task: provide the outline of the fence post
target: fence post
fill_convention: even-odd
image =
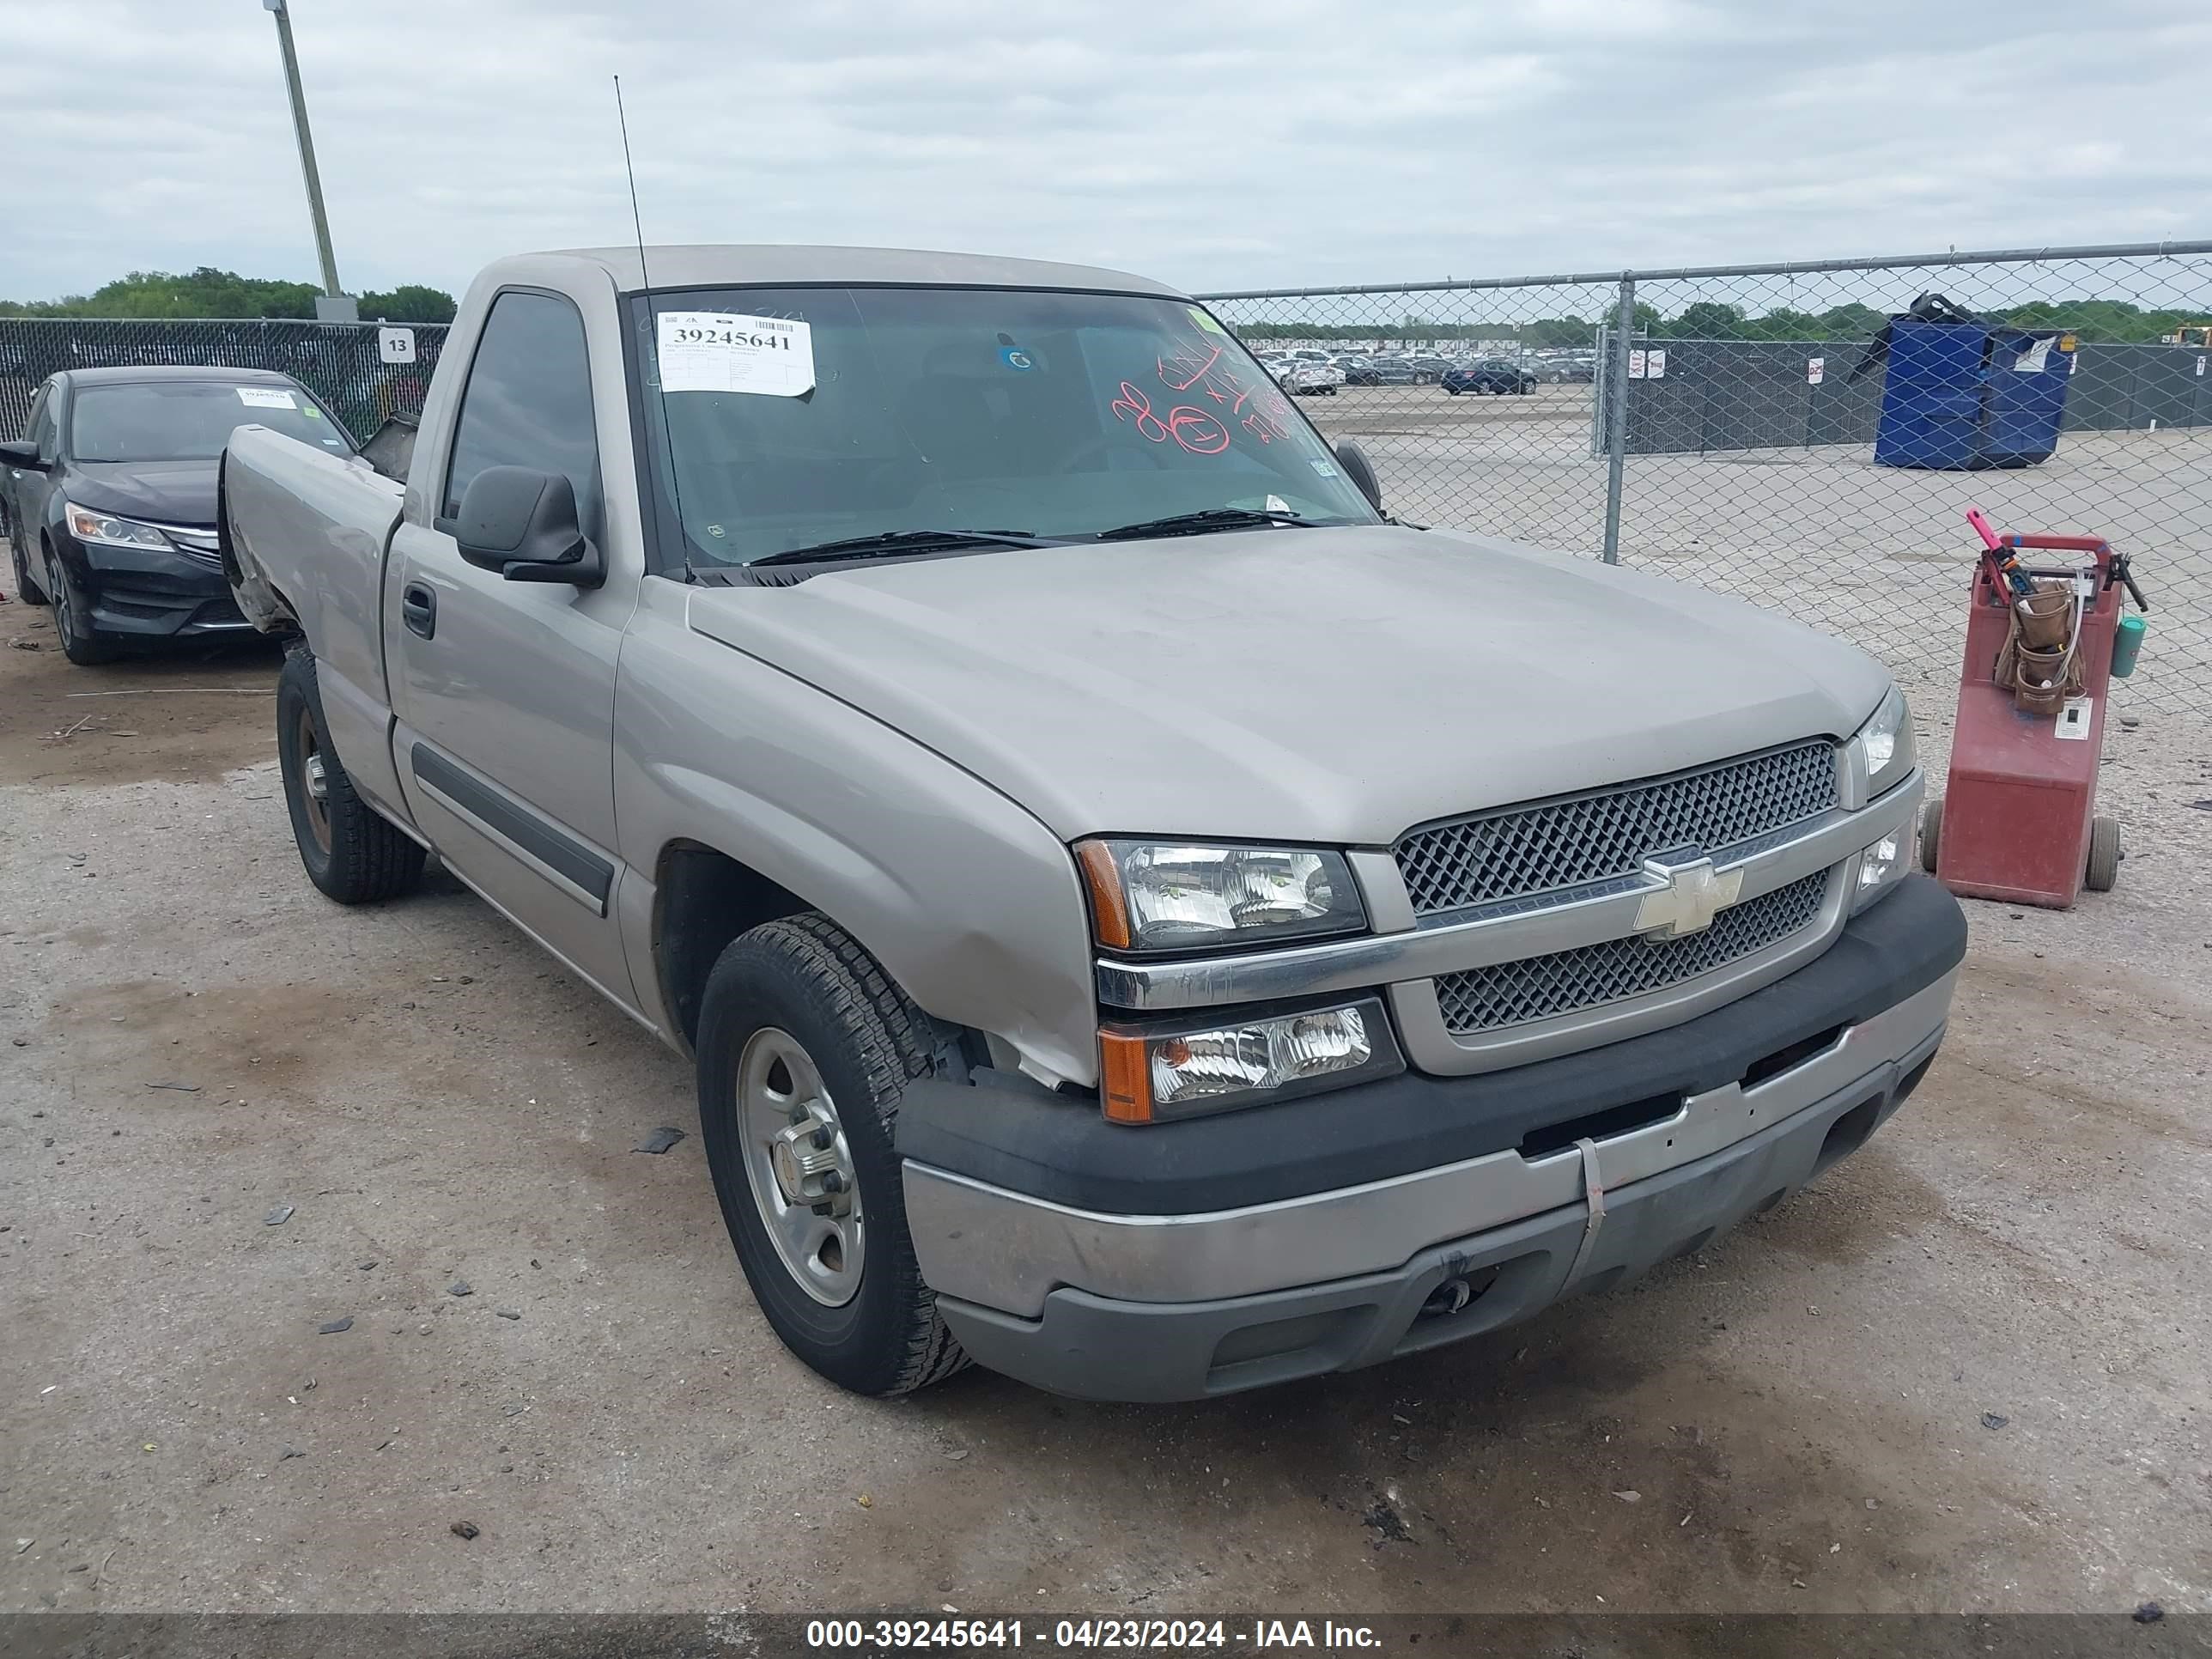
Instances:
[[[1631,274],[1622,274],[1606,371],[1609,398],[1606,412],[1608,464],[1602,547],[1603,562],[1620,563],[1619,539],[1624,478],[1630,343],[1634,325],[1635,280]]]

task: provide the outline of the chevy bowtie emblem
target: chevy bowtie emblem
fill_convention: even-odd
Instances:
[[[1662,854],[1643,861],[1644,873],[1666,882],[1664,886],[1646,895],[1640,905],[1635,926],[1635,932],[1659,940],[1697,933],[1710,927],[1718,912],[1736,902],[1743,878],[1741,868],[1717,874],[1709,856],[1686,860]]]

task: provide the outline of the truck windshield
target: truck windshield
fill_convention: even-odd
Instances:
[[[638,301],[633,313],[662,497],[680,516],[692,565],[739,564],[834,541],[940,529],[1006,530],[1042,538],[1084,538],[1140,521],[1241,507],[1206,527],[1266,529],[1268,514],[1320,524],[1374,523],[1378,517],[1323,441],[1242,346],[1200,307],[1162,297],[1016,289],[855,288],[692,291]]]
[[[339,453],[351,453],[351,439],[302,392],[283,385],[185,381],[151,381],[81,388],[72,402],[70,453],[78,461],[99,463],[214,459],[221,455],[234,429],[256,423]]]

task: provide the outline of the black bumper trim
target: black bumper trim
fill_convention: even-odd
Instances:
[[[1874,908],[1852,920],[1828,951],[1785,978],[1707,1014],[1661,1031],[1518,1067],[1462,1078],[1418,1073],[1214,1117],[1136,1127],[1108,1123],[1097,1110],[1011,1073],[985,1073],[975,1087],[939,1080],[908,1084],[898,1119],[899,1153],[936,1168],[1070,1207],[1115,1214],[1188,1214],[1261,1204],[1385,1179],[1514,1147],[1534,1129],[1662,1094],[1698,1092],[1738,1080],[1754,1062],[1828,1028],[1872,1016],[1937,981],[1965,958],[1966,924],[1956,901],[1931,878],[1914,874]]]

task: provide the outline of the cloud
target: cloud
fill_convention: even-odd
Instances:
[[[419,279],[455,289],[499,253],[628,240],[630,221],[609,75],[623,74],[647,234],[661,241],[823,241],[955,247],[1119,264],[1195,288],[1353,282],[2203,234],[2199,169],[2212,125],[2198,87],[2212,36],[2197,0],[2102,5],[2094,28],[2051,0],[1775,5],[1738,0],[1523,0],[1493,6],[1207,0],[942,0],[736,8],[711,0],[292,0],[341,272],[356,290]],[[270,15],[252,0],[0,0],[11,57],[11,233],[0,247],[0,296],[48,298],[136,268],[216,265],[266,276],[309,276],[313,256]]]

